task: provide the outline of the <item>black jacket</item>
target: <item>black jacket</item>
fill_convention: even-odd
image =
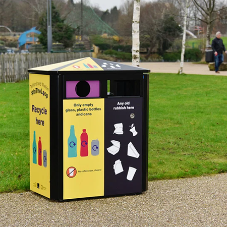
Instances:
[[[214,38],[212,42],[212,47],[213,51],[218,53],[219,54],[223,54],[223,51],[226,51],[225,47],[223,43],[223,40],[222,39],[218,39],[216,36],[215,40]]]

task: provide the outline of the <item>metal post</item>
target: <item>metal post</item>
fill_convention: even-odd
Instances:
[[[47,41],[48,51],[50,54],[52,47],[52,14],[51,10],[52,12],[52,7],[51,0],[47,0]]]
[[[81,40],[83,40],[83,0],[81,0]]]

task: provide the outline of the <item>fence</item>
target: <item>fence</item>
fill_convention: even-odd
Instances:
[[[0,83],[13,82],[17,82],[19,81],[28,79],[28,69],[45,65],[57,63],[86,57],[91,57],[92,52],[80,52],[76,53],[70,52],[72,53],[40,53],[18,54],[4,54],[0,55]]]

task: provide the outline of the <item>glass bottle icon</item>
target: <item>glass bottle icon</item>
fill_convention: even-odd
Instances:
[[[86,129],[83,129],[83,132],[80,137],[81,141],[80,154],[81,157],[85,157],[88,156],[88,134],[86,133]]]
[[[77,157],[77,139],[75,135],[74,125],[71,125],[70,130],[70,135],[68,139],[68,156],[69,158],[76,157]]]
[[[38,148],[38,165],[42,166],[42,146],[41,137],[39,137]]]
[[[36,133],[34,130],[33,142],[33,146],[32,144],[33,150],[33,163],[36,164],[37,164],[37,150],[36,137]]]

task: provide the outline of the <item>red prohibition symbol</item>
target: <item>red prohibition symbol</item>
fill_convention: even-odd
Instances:
[[[67,176],[70,178],[72,178],[76,176],[77,172],[76,168],[74,167],[69,167],[66,172]]]

